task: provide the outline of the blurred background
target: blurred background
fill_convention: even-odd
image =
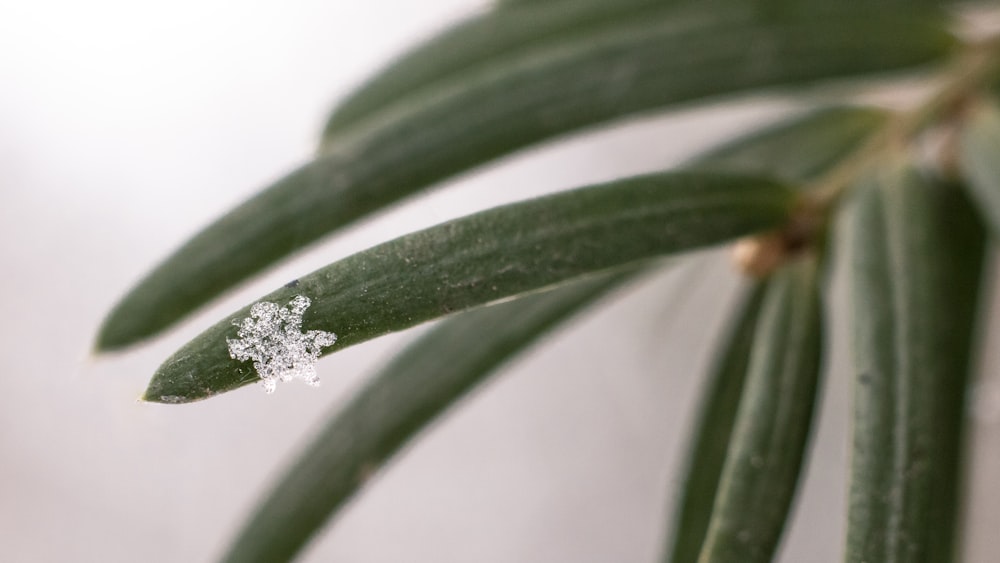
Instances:
[[[101,317],[134,282],[194,231],[312,155],[322,122],[334,102],[395,54],[446,25],[486,7],[482,0],[382,0],[378,2],[187,0],[164,4],[110,0],[38,0],[0,3],[0,468],[0,561],[200,562],[219,556],[246,514],[318,423],[420,329],[354,347],[320,361],[321,388],[289,383],[268,397],[256,385],[201,403],[178,406],[145,404],[136,400],[159,362],[215,319],[289,279],[385,239],[501,202],[672,165],[723,137],[793,109],[788,99],[758,97],[622,124],[513,157],[461,178],[310,249],[154,342],[112,357],[95,358],[88,352]],[[411,446],[308,549],[304,561],[387,562],[654,561],[661,544],[701,375],[738,281],[723,252],[708,252],[668,275],[651,278],[617,294],[509,366]],[[784,563],[840,560],[847,457],[848,372],[844,363],[830,362],[825,395],[804,488],[781,554]],[[993,562],[1000,498],[1000,381],[995,374],[1000,352],[986,345],[973,419],[975,451],[966,561]],[[830,307],[837,316],[829,351],[844,358],[843,290],[839,281]]]

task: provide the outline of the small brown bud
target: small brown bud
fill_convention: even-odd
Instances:
[[[768,233],[744,238],[736,242],[733,251],[733,259],[742,273],[755,278],[762,278],[768,275],[784,262],[787,252],[787,241],[778,233]]]

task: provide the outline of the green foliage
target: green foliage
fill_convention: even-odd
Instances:
[[[1000,151],[1000,109],[990,97],[979,101],[969,112],[968,126],[962,129],[959,157],[963,175],[967,178],[967,184],[970,194],[974,198],[994,233],[1000,233],[1000,158],[996,158]]]
[[[780,268],[770,281],[754,331],[743,392],[739,404],[709,523],[698,560],[704,562],[766,562],[772,559],[789,512],[809,434],[819,375],[822,331],[818,267],[815,257],[807,257]]]
[[[865,107],[836,107],[822,109],[800,117],[781,122],[745,137],[737,139],[716,148],[698,159],[696,166],[710,170],[727,170],[735,172],[766,174],[792,182],[806,184],[822,172],[827,171],[859,147],[888,123],[890,116],[887,111]]]
[[[389,241],[318,270],[264,297],[263,301],[283,304],[299,293],[314,301],[304,318],[305,325],[337,334],[336,350],[439,317],[643,260],[713,244],[780,225],[787,221],[797,201],[792,191],[782,183],[756,177],[717,173],[675,172],[631,178],[495,208]],[[253,367],[230,358],[227,347],[219,345],[234,333],[233,322],[248,316],[251,308],[245,307],[204,332],[165,362],[155,374],[143,399],[150,401],[176,403],[202,399],[258,380]]]
[[[761,306],[767,285],[767,281],[756,283],[748,292],[740,310],[733,313],[731,333],[719,346],[716,361],[705,383],[705,394],[694,429],[675,518],[671,547],[664,551],[664,561],[672,563],[694,563],[698,561],[713,512],[713,508],[743,392]],[[836,162],[868,141],[889,117],[885,112],[864,108],[841,107],[824,109],[779,123],[716,148],[700,158],[696,164],[707,168],[740,171],[769,171],[775,175],[806,184],[831,168]]]
[[[705,386],[705,397],[696,426],[684,475],[682,494],[677,506],[672,548],[663,553],[669,557],[664,560],[675,563],[697,563],[712,517],[720,479],[727,456],[745,381],[761,306],[766,289],[766,284],[758,284],[747,292],[727,340],[720,346],[716,364],[712,369]]]
[[[872,178],[858,199],[853,229],[855,266],[852,270],[855,301],[854,322],[855,419],[848,535],[848,562],[954,561],[953,537],[962,439],[962,421],[985,243],[983,226],[960,188],[939,182],[908,166],[892,163]]]
[[[494,371],[564,321],[638,274],[681,259],[687,250],[737,241],[739,261],[753,281],[719,344],[693,433],[664,562],[770,562],[779,548],[805,456],[822,369],[824,273],[842,271],[850,277],[855,385],[846,562],[944,562],[956,560],[964,441],[962,429],[984,279],[985,220],[1000,233],[1000,114],[990,92],[1000,76],[1000,39],[959,40],[949,2],[889,0],[858,2],[691,0],[504,0],[493,10],[458,24],[393,62],[338,105],[327,123],[317,156],[195,236],[125,296],[100,328],[98,350],[118,349],[157,334],[227,290],[314,241],[441,181],[543,141],[651,111],[778,89],[813,109],[735,139],[678,169],[618,180],[490,209],[390,241],[335,262],[259,299],[283,305],[298,294],[312,300],[301,326],[339,335],[328,353],[425,322],[444,319],[365,383],[328,421],[259,506],[231,545],[227,562],[290,560],[395,453]],[[252,309],[249,303],[186,344],[156,371],[144,399],[179,404],[207,398],[259,380],[255,366],[232,359],[226,344]],[[813,107],[825,81],[882,80],[917,71],[935,76],[928,96],[911,107]],[[846,260],[827,252],[828,240],[846,236],[851,242]],[[935,152],[926,150],[929,132],[944,142]],[[838,100],[858,92],[840,87]],[[851,222],[835,221],[847,209]]]
[[[366,110],[366,117],[342,133],[335,128],[323,140],[324,150],[314,161],[294,171],[201,232],[152,272],[116,306],[98,334],[98,349],[118,349],[158,333],[230,287],[319,238],[444,179],[540,141],[616,119],[685,102],[768,87],[798,85],[824,78],[865,75],[875,72],[910,67],[949,55],[955,44],[947,29],[948,19],[934,10],[909,10],[898,18],[894,11],[830,8],[780,19],[758,17],[742,2],[720,12],[714,2],[652,2],[648,0],[625,2],[629,9],[577,33],[529,43],[508,56],[503,49],[519,41],[523,32],[504,26],[505,37],[487,45],[499,51],[467,63],[439,78],[439,67],[421,68],[441,50],[432,43],[409,57],[419,78],[406,81],[422,84],[403,100]],[[467,44],[480,45],[480,34],[461,34],[448,44],[451,50],[463,52]],[[522,8],[531,11],[557,9],[577,15],[576,0]],[[503,13],[483,15],[465,26],[498,25],[509,16]],[[375,79],[370,87],[380,94],[390,89]],[[588,2],[604,14],[606,2]],[[760,45],[761,54],[746,46]],[[396,65],[391,75],[405,71]]]
[[[398,449],[498,367],[562,321],[599,298],[631,276],[631,271],[578,282],[552,291],[477,310],[449,319],[409,346],[377,374],[343,408],[334,413],[326,427],[310,442],[304,453],[265,500],[233,544],[226,561],[245,563],[288,560],[293,557],[324,521],[333,515]]]
[[[306,448],[296,464],[285,473],[236,540],[228,557],[233,561],[284,559],[293,555],[327,518],[332,517],[365,482],[356,477],[374,473],[398,448],[451,405],[459,395],[485,379],[495,368],[551,329],[556,322],[602,297],[609,285],[620,284],[634,273],[624,272],[609,279],[584,280],[562,288],[450,318],[411,346],[370,380],[349,403],[331,414],[331,422]],[[747,156],[756,155],[787,167],[789,180],[804,180],[826,169],[823,164],[854,149],[872,133],[881,113],[857,108],[835,108],[796,117],[760,132],[738,139],[700,158],[697,164],[738,172],[748,168]],[[688,498],[678,520],[705,529],[728,443],[750,347],[752,331],[763,293],[755,288],[712,385],[713,392],[707,403],[685,490]],[[681,542],[697,558],[704,529],[695,541]],[[374,406],[386,404],[395,405],[391,411]],[[680,536],[688,540],[695,534],[682,531]],[[818,141],[813,138],[817,130],[823,133]]]

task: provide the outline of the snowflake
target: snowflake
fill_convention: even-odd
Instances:
[[[286,382],[298,377],[310,385],[316,386],[320,382],[314,365],[321,353],[322,348],[333,345],[337,338],[335,334],[318,330],[313,330],[303,333],[301,329],[303,312],[312,304],[307,297],[299,295],[290,300],[288,308],[269,302],[258,302],[251,307],[250,316],[239,321],[233,321],[234,325],[239,327],[238,339],[227,339],[230,356],[239,361],[253,360],[253,365],[261,379],[261,383],[267,393],[274,392],[278,380]]]

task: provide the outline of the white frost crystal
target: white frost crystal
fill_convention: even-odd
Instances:
[[[274,392],[278,380],[287,382],[297,377],[314,386],[320,384],[314,365],[321,353],[322,348],[333,345],[337,338],[335,334],[314,329],[303,334],[301,329],[303,312],[310,306],[311,300],[299,294],[291,300],[288,307],[282,307],[275,303],[267,302],[256,303],[251,307],[250,316],[240,321],[233,321],[234,325],[239,327],[238,339],[227,339],[230,356],[239,361],[252,360],[266,393]]]

